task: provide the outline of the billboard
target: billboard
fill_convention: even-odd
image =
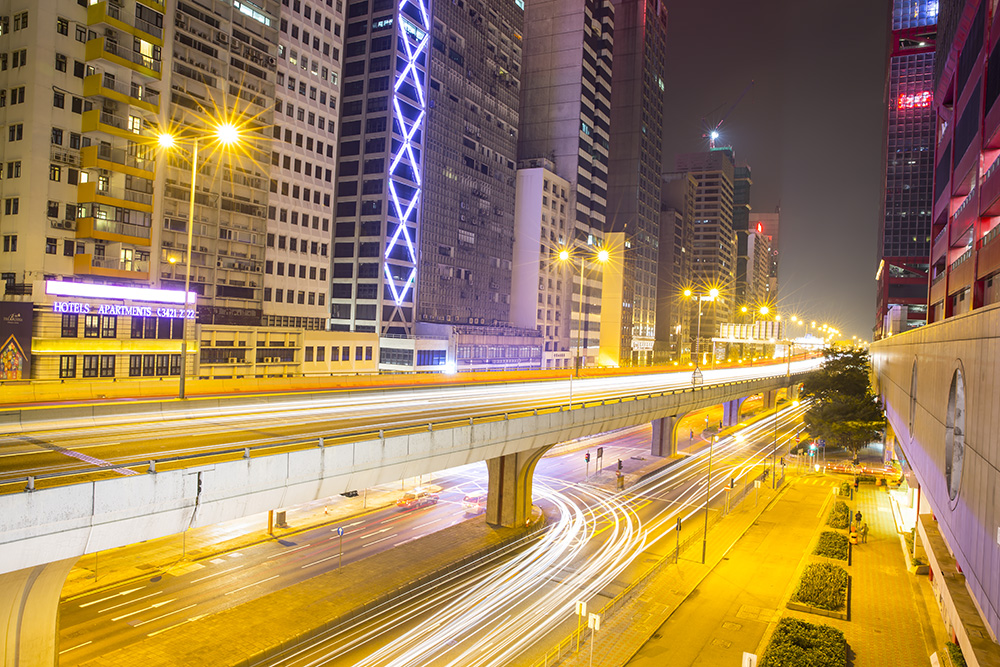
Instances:
[[[32,326],[33,316],[33,304],[17,302],[0,302],[0,380],[18,380],[30,378]]]

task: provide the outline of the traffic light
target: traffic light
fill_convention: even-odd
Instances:
[[[588,463],[590,462],[590,453],[588,452],[586,453],[585,454],[585,462]]]
[[[735,487],[735,479],[733,478],[730,479],[729,487],[730,489],[734,489]]]
[[[617,467],[619,471],[621,471],[623,467],[623,464],[621,459],[618,459],[618,462]]]

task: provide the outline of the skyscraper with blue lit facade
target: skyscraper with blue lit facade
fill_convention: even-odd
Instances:
[[[938,10],[938,0],[894,0],[891,19],[892,39],[887,74],[884,198],[878,238],[877,313],[873,336],[877,339],[922,325],[927,319],[927,288],[933,196],[935,132],[935,113],[933,103],[935,44]]]

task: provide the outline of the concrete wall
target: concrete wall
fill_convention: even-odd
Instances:
[[[885,411],[901,447],[921,484],[922,499],[930,504],[942,535],[966,577],[966,583],[995,639],[1000,633],[1000,519],[1000,382],[996,371],[1000,355],[1000,307],[990,307],[882,340],[871,346],[876,389],[885,402]],[[964,409],[960,401],[950,401],[953,383],[964,385]]]
[[[469,463],[548,446],[571,439],[649,422],[666,415],[677,415],[785,385],[785,377],[772,378],[591,403],[570,411],[557,408],[537,413],[523,412],[509,417],[479,418],[472,424],[457,422],[385,432],[385,438],[373,437],[256,458],[223,461],[195,467],[104,480],[0,496],[0,573],[73,557],[283,507]],[[802,378],[793,374],[792,382]]]

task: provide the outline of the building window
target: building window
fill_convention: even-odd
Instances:
[[[19,212],[19,197],[9,197],[4,200],[4,215],[17,215]],[[14,242],[16,251],[16,236],[14,236]]]
[[[156,363],[155,370],[156,368],[156,375],[164,376],[169,374],[169,359],[170,355],[162,354],[155,355]]]
[[[78,334],[78,314],[62,314],[61,329],[61,337],[66,338],[76,338]]]
[[[60,355],[59,378],[76,378],[76,355]]]
[[[372,353],[373,349],[372,346],[366,346],[365,351],[365,360],[368,361],[372,360]]]
[[[101,316],[101,338],[117,338],[117,316],[107,315]]]
[[[313,362],[314,350],[313,346],[306,346],[304,354],[304,362]]]
[[[99,369],[99,355],[83,355],[83,366],[82,377],[86,378],[91,377],[98,377]]]
[[[100,355],[100,377],[115,377],[115,355]]]
[[[363,358],[363,347],[358,345],[355,349],[355,360],[360,362]]]
[[[142,355],[130,355],[129,360],[129,377],[138,377],[142,375]]]
[[[63,35],[68,36],[69,26],[69,22],[67,19],[59,17],[61,18],[57,18],[57,33]]]
[[[67,59],[66,55],[59,53],[55,54],[55,67],[57,71],[62,72],[67,72]]]
[[[341,350],[341,360],[346,361],[350,360],[350,346],[343,346]]]
[[[54,91],[53,96],[53,106],[60,109],[64,108],[65,102],[65,94],[59,91]]]
[[[100,316],[96,315],[86,314],[84,320],[84,338],[98,338],[100,335]]]
[[[61,181],[61,174],[62,168],[58,165],[50,165],[49,180],[58,182]]]
[[[16,123],[8,126],[8,140],[12,142],[17,141],[23,139],[23,123]]]
[[[316,349],[316,362],[325,362],[325,346],[317,346]]]
[[[3,252],[17,252],[17,235],[3,235]]]
[[[142,355],[142,376],[147,377],[155,375],[155,355]]]
[[[46,237],[45,253],[54,255],[57,254],[57,239],[50,237]]]

